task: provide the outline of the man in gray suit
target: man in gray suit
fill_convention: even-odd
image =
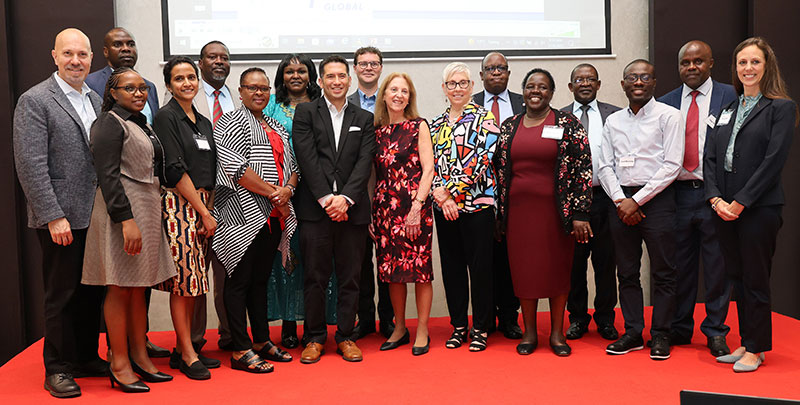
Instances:
[[[89,145],[89,131],[92,123],[100,112],[101,98],[83,83],[90,70],[92,55],[89,39],[79,30],[71,28],[58,33],[52,55],[58,69],[56,73],[27,91],[20,98],[15,109],[13,138],[15,162],[18,178],[27,199],[28,226],[36,230],[43,253],[43,266],[45,327],[43,352],[46,375],[44,386],[53,396],[61,398],[79,396],[82,392],[73,377],[105,375],[109,364],[98,357],[98,335],[103,288],[80,284],[86,235],[90,219],[97,182]]]
[[[597,70],[592,64],[582,63],[573,68],[568,86],[576,101],[561,109],[578,117],[587,131],[593,159],[593,198],[590,210],[590,225],[594,235],[588,243],[576,243],[571,276],[571,289],[568,297],[567,308],[569,312],[570,325],[566,333],[567,339],[578,339],[586,333],[592,317],[588,313],[587,262],[591,254],[592,265],[594,269],[596,290],[594,319],[601,337],[610,340],[617,340],[618,333],[614,326],[615,313],[614,308],[617,303],[614,248],[608,222],[608,210],[612,203],[597,179],[597,159],[594,157],[599,156],[603,125],[610,114],[620,109],[613,105],[597,101],[596,97],[601,84]]]
[[[484,90],[473,95],[473,102],[491,110],[498,125],[511,116],[525,112],[524,96],[507,90],[510,72],[507,60],[501,52],[490,52],[482,59],[480,77],[483,83]],[[494,310],[498,325],[490,324],[489,334],[498,329],[508,339],[522,339],[522,331],[518,324],[518,311],[520,304],[514,293],[508,260],[506,240],[504,236],[500,241],[495,241],[493,259]]]

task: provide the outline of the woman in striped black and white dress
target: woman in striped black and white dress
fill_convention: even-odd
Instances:
[[[289,241],[297,225],[290,199],[298,182],[297,166],[289,141],[288,132],[275,120],[264,115],[262,111],[267,104],[270,92],[269,80],[261,68],[249,68],[241,74],[239,91],[243,107],[221,116],[213,132],[218,153],[217,182],[215,206],[219,224],[213,243],[213,248],[227,273],[224,291],[224,301],[232,337],[231,367],[254,373],[270,373],[274,367],[265,360],[287,362],[292,360],[292,356],[281,350],[270,341],[267,317],[267,285],[273,260],[277,251],[281,251],[283,260],[287,260]],[[251,324],[252,342],[247,332],[247,317]]]

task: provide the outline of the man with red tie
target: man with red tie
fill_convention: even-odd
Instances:
[[[676,309],[669,336],[671,345],[689,344],[694,330],[693,316],[698,287],[699,260],[702,255],[706,316],[699,329],[707,336],[707,344],[713,356],[718,357],[730,353],[725,338],[730,329],[725,323],[732,286],[725,274],[724,262],[713,222],[714,213],[704,197],[703,172],[702,163],[706,133],[711,130],[723,107],[736,99],[736,93],[731,85],[720,83],[711,79],[710,71],[714,63],[710,46],[704,42],[695,40],[684,44],[678,52],[678,71],[683,84],[657,100],[679,109],[685,124],[685,149],[683,166],[674,184],[676,203],[676,263],[678,271],[676,297]]]

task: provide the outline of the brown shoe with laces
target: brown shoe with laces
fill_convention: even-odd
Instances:
[[[321,356],[324,352],[324,348],[322,344],[311,342],[306,345],[306,347],[302,352],[300,362],[305,364],[309,364],[318,362]]]
[[[350,362],[360,362],[363,358],[361,351],[352,340],[346,340],[338,344],[337,354],[342,355],[343,359]]]

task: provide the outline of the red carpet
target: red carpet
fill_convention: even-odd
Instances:
[[[717,364],[705,348],[705,337],[696,330],[693,345],[675,347],[669,360],[659,362],[649,359],[647,349],[618,357],[606,355],[604,349],[607,344],[593,329],[579,341],[570,341],[574,353],[569,358],[557,358],[548,348],[549,314],[539,313],[539,347],[533,355],[523,357],[515,353],[516,342],[495,334],[489,339],[489,347],[485,352],[469,353],[466,346],[453,350],[444,348],[444,342],[451,332],[447,318],[435,318],[431,325],[432,344],[430,354],[413,358],[410,344],[386,353],[377,350],[383,339],[376,334],[358,342],[365,359],[360,363],[347,363],[336,354],[331,327],[325,354],[319,363],[311,365],[299,364],[300,349],[290,350],[296,360],[290,363],[277,363],[272,374],[254,375],[230,369],[227,353],[216,350],[214,330],[206,334],[211,340],[205,354],[223,360],[223,367],[212,371],[212,380],[193,381],[167,366],[167,359],[154,359],[162,371],[176,375],[173,382],[151,385],[150,394],[123,394],[117,389],[112,390],[107,379],[95,378],[79,379],[84,394],[71,402],[121,405],[129,403],[172,404],[203,404],[216,402],[228,404],[313,402],[318,403],[441,403],[464,402],[517,403],[678,404],[681,389],[800,400],[800,321],[774,313],[774,351],[767,354],[765,364],[755,373],[735,374],[730,365]],[[43,389],[42,344],[41,340],[0,368],[0,398],[3,404],[58,402]],[[733,304],[727,322],[733,329],[728,337],[728,344],[734,349],[738,344],[736,313]],[[151,340],[164,347],[173,347],[173,332],[150,333]],[[618,312],[617,327],[622,330],[622,319]],[[272,328],[273,337],[280,336],[279,328]],[[696,319],[700,319],[702,306],[698,306]]]

